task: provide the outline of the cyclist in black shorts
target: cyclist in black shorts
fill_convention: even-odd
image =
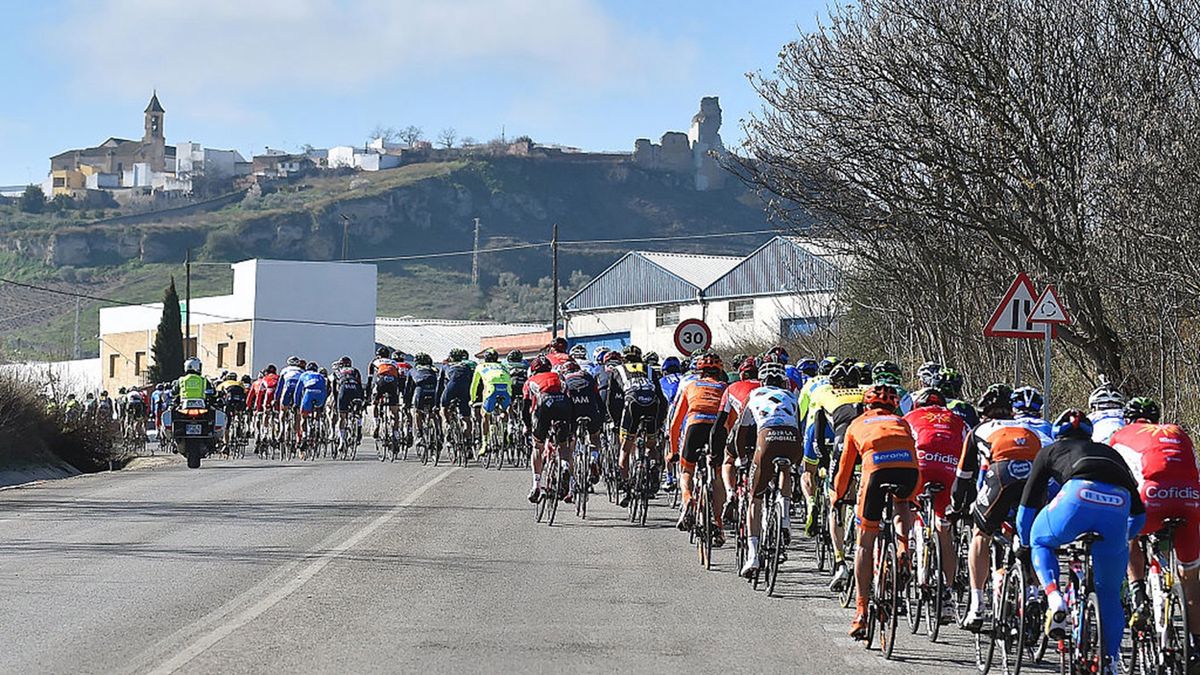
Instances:
[[[607,403],[610,409],[618,405],[621,409],[618,426],[620,430],[620,447],[619,464],[623,479],[627,481],[630,457],[634,450],[637,438],[644,426],[648,426],[647,438],[643,439],[649,448],[654,446],[660,430],[660,407],[664,405],[657,375],[643,364],[641,350],[637,346],[629,345],[622,349],[622,362],[614,371],[609,386]],[[651,452],[652,473],[661,468],[657,453]],[[622,507],[628,504],[630,494],[627,489],[622,496]],[[651,482],[656,490],[660,479],[656,476]]]

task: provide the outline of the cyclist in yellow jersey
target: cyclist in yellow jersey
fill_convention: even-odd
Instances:
[[[499,355],[496,349],[488,349],[483,354],[484,362],[475,369],[470,388],[471,402],[481,404],[484,412],[483,421],[483,441],[479,451],[480,457],[485,453],[490,432],[491,413],[507,410],[512,401],[512,381],[508,369],[499,363]]]

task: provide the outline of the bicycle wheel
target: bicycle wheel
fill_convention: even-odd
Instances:
[[[695,514],[697,526],[697,545],[700,562],[706,570],[711,570],[712,564],[712,545],[714,536],[713,529],[713,517],[711,497],[711,487],[705,483],[701,488],[696,497],[697,505]]]
[[[1166,666],[1166,672],[1174,674],[1187,674],[1190,654],[1189,639],[1189,627],[1187,622],[1186,605],[1182,584],[1177,582],[1164,599],[1165,603],[1161,639],[1157,646],[1161,653],[1162,661]]]
[[[774,518],[775,502],[770,499],[770,491],[764,500],[762,521],[763,525],[760,534],[759,556],[760,566],[753,579],[753,588],[757,591],[760,587],[760,582],[765,585],[770,578],[770,567],[774,561],[773,551],[775,544],[772,537],[774,530],[772,526]]]
[[[1071,652],[1074,657],[1072,661],[1072,670],[1077,672],[1090,673],[1102,672],[1103,652],[1101,646],[1102,628],[1098,598],[1095,592],[1089,592],[1086,598],[1080,625],[1077,629],[1078,637],[1075,647]]]
[[[928,594],[927,598],[926,629],[928,639],[932,642],[936,642],[940,631],[945,595],[945,578],[943,574],[943,556],[941,539],[934,530],[926,552],[926,559],[925,586]]]
[[[1008,569],[1002,584],[999,605],[994,614],[992,637],[993,651],[998,642],[1000,646],[1001,667],[1007,675],[1016,675],[1021,670],[1025,653],[1026,632],[1024,622],[1025,616],[1026,582],[1019,562]]]
[[[748,512],[748,496],[743,493],[738,496],[736,543],[736,569],[739,573],[746,563],[748,555],[748,535],[749,531]]]
[[[543,498],[547,500],[547,524],[553,527],[559,501],[560,480],[561,476],[559,467],[544,467],[544,472],[548,473],[549,477],[548,483],[546,487],[543,491]]]
[[[782,522],[783,514],[781,509],[777,505],[772,511],[772,518],[769,526],[771,531],[772,546],[768,553],[771,560],[767,582],[767,595],[770,597],[774,596],[779,572],[784,556],[784,543],[782,533]],[[773,498],[773,503],[778,503]]]
[[[884,550],[884,564],[880,569],[881,579],[879,585],[883,595],[879,601],[880,648],[885,658],[891,660],[894,651],[896,630],[898,620],[899,586],[899,569],[896,545],[889,537]]]
[[[921,527],[916,533],[917,537],[915,551],[919,573],[912,576],[901,592],[906,611],[906,620],[911,634],[916,634],[921,625],[922,612],[929,600],[927,596],[928,580],[928,574],[927,563],[929,555],[928,551],[929,543],[926,537],[925,528]]]

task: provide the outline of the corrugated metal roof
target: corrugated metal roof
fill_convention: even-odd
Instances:
[[[822,254],[815,253],[799,241],[786,237],[775,237],[743,260],[705,290],[705,296],[710,299],[729,297],[790,293],[800,293],[832,290],[839,275],[836,266]]]
[[[684,302],[694,299],[699,290],[697,286],[638,252],[629,252],[567,300],[566,305],[570,311],[667,303]]]
[[[454,348],[462,348],[473,354],[479,352],[484,338],[499,336],[510,336],[526,333],[543,333],[547,326],[540,324],[517,324],[429,319],[378,317],[376,321],[374,341],[409,354],[424,352],[429,354],[436,360],[442,359]]]
[[[659,252],[640,251],[635,253],[693,285],[697,290],[705,288],[735,267],[742,259],[736,256],[724,256],[685,254]]]

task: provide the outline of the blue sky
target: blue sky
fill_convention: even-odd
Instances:
[[[728,145],[741,137],[737,122],[758,106],[744,73],[772,70],[780,47],[814,24],[826,0],[427,0],[48,0],[8,4],[0,30],[0,63],[6,64],[0,118],[0,186],[43,180],[49,156],[65,149],[95,145],[110,136],[141,137],[143,108],[155,87],[167,112],[165,126],[168,142],[199,141],[208,146],[260,154],[266,146],[291,150],[308,143],[318,147],[362,143],[375,124],[399,127],[416,124],[431,138],[447,126],[482,141],[505,133],[595,150],[630,150],[636,137],[656,138],[667,129],[685,131],[703,95],[719,95],[724,113],[723,137]]]

